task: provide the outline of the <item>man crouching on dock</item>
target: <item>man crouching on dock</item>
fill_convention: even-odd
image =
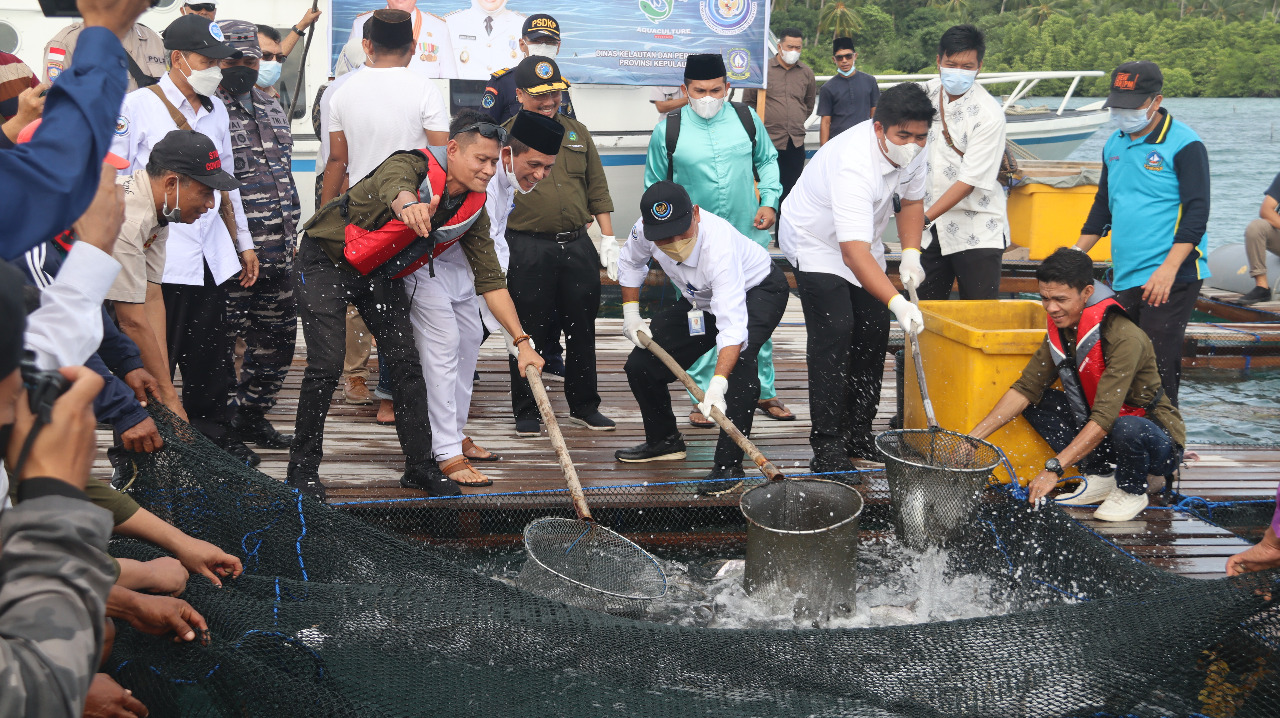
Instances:
[[[1077,506],[1102,502],[1092,517],[1107,521],[1129,521],[1147,507],[1148,476],[1172,476],[1181,460],[1186,437],[1182,417],[1163,392],[1152,341],[1128,316],[1109,287],[1093,280],[1091,258],[1074,248],[1061,248],[1047,258],[1036,271],[1042,303],[1048,315],[1047,337],[1018,380],[969,434],[984,440],[1021,413],[1057,453],[1029,485],[1029,501],[1037,505],[1061,480],[1066,466],[1075,464],[1084,476],[1075,490],[1057,497],[1056,503]],[[1062,380],[1063,390],[1049,389],[1055,379]]]

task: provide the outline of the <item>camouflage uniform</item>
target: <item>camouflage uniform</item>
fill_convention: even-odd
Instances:
[[[321,101],[329,85],[326,81],[317,91],[311,111],[311,122],[316,138],[321,138]],[[325,167],[327,163],[327,157],[317,157],[314,188],[316,211],[320,208],[321,204],[320,200],[322,192]]]
[[[80,716],[103,647],[105,602],[115,577],[113,564],[104,551],[111,531],[111,514],[85,500],[84,494],[55,479],[31,479],[20,484],[21,503],[0,515],[0,652],[0,716]]]
[[[245,339],[246,347],[240,380],[234,392],[237,405],[265,412],[272,407],[293,359],[297,328],[297,314],[292,285],[292,267],[297,225],[300,217],[299,198],[290,168],[293,143],[286,114],[279,101],[254,87],[250,92],[253,107],[249,109],[220,89],[217,94],[227,107],[234,160],[234,175],[242,182],[241,197],[260,266],[259,279],[248,289],[232,282],[228,302],[228,322],[233,333]]]

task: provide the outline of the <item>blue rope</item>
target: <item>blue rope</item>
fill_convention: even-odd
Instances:
[[[1009,573],[1012,578],[1017,578],[1017,570],[1002,540],[993,523],[986,519],[980,519],[980,523],[985,524],[994,537],[996,544],[996,549],[1000,552],[1007,564]],[[1082,601],[1092,601],[1089,597],[1060,588],[1054,584],[1034,577],[1029,577],[1032,582],[1044,586],[1070,598]]]
[[[297,509],[301,527],[301,531],[295,544],[298,557],[298,562],[301,570],[302,580],[307,582],[308,578],[303,558],[302,541],[307,532],[305,517],[302,505],[303,501],[301,492],[295,489],[297,496]]]

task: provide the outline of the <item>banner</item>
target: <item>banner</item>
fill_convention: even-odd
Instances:
[[[415,17],[415,49],[411,67],[435,78],[487,80],[493,72],[515,66],[523,56],[518,45],[524,20],[528,14],[547,13],[559,22],[563,41],[556,59],[564,76],[573,83],[674,86],[681,84],[685,57],[689,54],[718,52],[724,57],[729,79],[736,87],[762,87],[768,59],[767,42],[770,0],[585,0],[419,0]],[[361,62],[363,54],[358,47],[367,13],[387,5],[384,0],[332,0],[331,59],[334,67],[349,66],[351,58],[343,59],[344,47],[351,41],[346,53]]]

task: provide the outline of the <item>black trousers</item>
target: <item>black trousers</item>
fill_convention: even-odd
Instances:
[[[802,173],[805,161],[805,150],[803,146],[797,147],[789,138],[785,149],[779,149],[777,159],[779,170],[779,177],[782,188],[781,200],[785,200]]]
[[[873,439],[872,424],[878,408],[888,342],[890,314],[887,306],[860,287],[834,274],[798,271],[795,275],[807,329],[807,360],[811,422],[810,441],[815,453],[860,455]]]
[[[932,227],[933,239],[928,248],[922,250],[921,263],[927,277],[917,290],[920,300],[948,300],[954,282],[958,281],[960,300],[993,300],[999,298],[1003,250],[992,248],[969,249],[943,256],[936,227]]]
[[[171,378],[176,368],[180,368],[182,376],[182,403],[192,426],[217,444],[225,442],[232,413],[228,403],[228,396],[234,384],[234,337],[229,333],[226,314],[227,304],[227,287],[236,281],[233,277],[220,285],[216,284],[209,268],[205,263],[203,285],[163,284],[162,291],[166,312],[167,343]]]
[[[564,242],[535,238],[520,232],[508,231],[507,235],[510,251],[507,285],[522,325],[540,351],[554,345],[553,328],[556,316],[565,335],[565,370],[564,391],[571,413],[578,416],[586,416],[597,412],[601,401],[597,388],[595,344],[595,323],[600,304],[599,254],[584,230],[577,239]],[[510,360],[513,414],[517,420],[539,419],[538,411],[526,379],[520,376],[515,359]]]
[[[1164,392],[1176,407],[1178,401],[1184,340],[1187,326],[1204,280],[1191,281],[1172,285],[1168,300],[1159,307],[1152,306],[1142,299],[1142,286],[1135,287],[1118,292],[1117,298],[1129,315],[1151,339]]]
[[[324,423],[343,368],[346,342],[346,306],[355,305],[378,344],[381,371],[389,374],[397,391],[395,406],[396,429],[408,468],[432,463],[432,441],[425,384],[409,316],[409,303],[402,281],[374,275],[362,276],[347,264],[334,265],[315,240],[304,235],[295,264],[295,294],[307,348],[307,363],[300,393],[295,432],[288,471],[290,477],[316,473],[323,457]]]
[[[788,300],[789,288],[782,271],[776,265],[764,281],[746,293],[748,341],[730,375],[726,395],[726,416],[745,434],[749,436],[760,390],[757,362],[759,349],[769,339],[781,320]],[[678,432],[668,385],[677,378],[651,351],[636,347],[624,365],[630,387],[640,407],[647,442],[655,443]],[[684,368],[692,366],[702,355],[715,346],[718,332],[714,316],[706,312],[706,334],[692,337],[688,331],[688,314],[693,308],[687,299],[682,299],[653,318],[651,322],[652,337]],[[717,467],[740,465],[744,452],[721,430],[714,458]]]

